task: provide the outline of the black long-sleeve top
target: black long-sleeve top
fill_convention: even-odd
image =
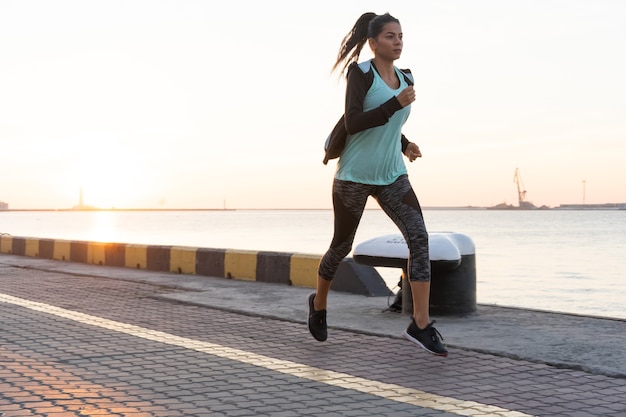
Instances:
[[[346,92],[345,111],[333,129],[327,140],[323,163],[327,164],[328,160],[339,157],[345,146],[345,142],[348,134],[354,134],[367,129],[384,125],[394,113],[402,108],[396,96],[394,96],[380,106],[368,111],[363,111],[363,105],[366,94],[373,82],[375,69],[372,62],[367,71],[363,71],[363,66],[354,62],[348,67],[347,76],[347,83],[349,87]],[[409,141],[402,133],[401,137],[403,153],[407,148]],[[412,77],[407,76],[411,71],[404,68],[405,79],[409,85],[413,85]]]

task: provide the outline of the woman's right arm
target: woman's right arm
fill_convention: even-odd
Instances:
[[[363,111],[363,104],[367,91],[371,85],[366,75],[362,73],[357,64],[354,63],[349,66],[347,76],[346,98],[345,107],[345,119],[346,129],[349,134],[354,134],[361,131],[386,124],[392,115],[403,107],[398,99],[395,95],[377,108],[367,111]]]

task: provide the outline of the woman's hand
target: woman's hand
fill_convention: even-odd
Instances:
[[[413,86],[409,86],[403,90],[398,94],[397,98],[403,108],[415,101],[416,95]]]
[[[410,141],[406,148],[404,153],[408,158],[410,162],[412,162],[417,158],[422,156],[421,152],[418,145]]]

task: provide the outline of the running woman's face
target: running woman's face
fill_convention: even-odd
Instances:
[[[400,58],[403,46],[403,36],[400,24],[393,22],[391,22],[384,25],[380,34],[374,39],[370,39],[370,46],[373,52],[377,57],[392,61]]]

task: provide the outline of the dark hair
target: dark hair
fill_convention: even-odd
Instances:
[[[370,38],[376,38],[382,31],[385,24],[392,22],[400,24],[399,20],[388,13],[382,15],[378,15],[371,12],[367,12],[360,16],[352,28],[342,41],[336,61],[332,69],[334,72],[343,62],[342,74],[350,64],[358,60],[360,53],[366,41]]]

